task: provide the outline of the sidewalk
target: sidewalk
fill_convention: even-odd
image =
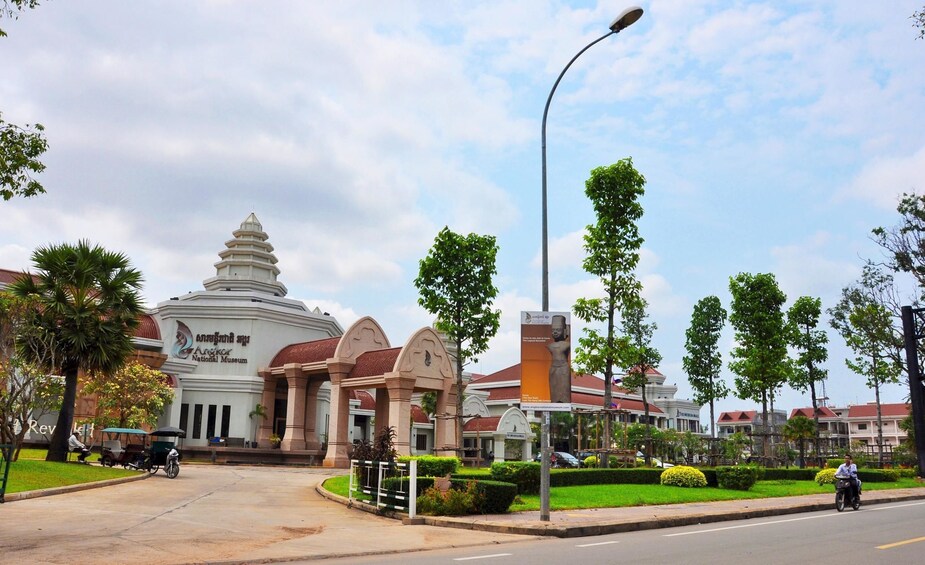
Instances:
[[[442,517],[423,517],[423,524],[492,532],[539,536],[574,537],[598,535],[772,516],[824,510],[834,511],[834,494],[697,503],[550,512],[549,522],[540,521],[539,511],[499,515],[479,515],[460,518]],[[864,492],[860,512],[866,506],[915,500],[925,500],[925,487]],[[849,507],[846,512],[853,512]]]
[[[550,521],[541,521],[539,511],[489,515],[468,515],[464,517],[446,517],[418,516],[412,523],[487,532],[533,536],[550,536],[564,538],[589,536],[765,517],[824,510],[835,511],[834,494],[679,504],[560,511],[550,512]],[[925,487],[864,492],[861,509],[865,506],[925,499]],[[317,489],[321,496],[348,505],[347,499],[326,491],[318,484]],[[373,512],[370,507],[356,504],[355,509]],[[405,515],[396,513],[389,516],[399,520]],[[405,524],[411,523],[405,516]],[[845,512],[854,511],[848,507]]]

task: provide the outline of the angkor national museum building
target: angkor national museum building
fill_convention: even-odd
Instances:
[[[183,447],[245,460],[293,460],[339,467],[349,466],[349,447],[355,440],[372,439],[375,429],[391,426],[396,432],[396,450],[402,454],[430,453],[455,455],[455,379],[450,358],[442,340],[431,327],[422,328],[395,348],[376,321],[366,316],[345,330],[333,317],[287,297],[271,244],[254,213],[248,216],[219,253],[215,276],[203,281],[204,289],[162,301],[145,315],[135,337],[136,358],[170,376],[176,397],[158,424],[177,426],[188,432]],[[431,420],[411,401],[430,391],[436,392],[437,412],[446,416]],[[75,423],[93,416],[94,402],[82,397],[76,408]],[[265,416],[252,415],[259,403],[265,408]],[[273,435],[282,438],[277,450],[272,449]],[[42,440],[35,430],[30,430],[30,440]]]

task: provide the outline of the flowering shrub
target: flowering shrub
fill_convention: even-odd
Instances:
[[[814,480],[820,485],[834,484],[836,480],[835,478],[836,468],[826,468],[819,471],[816,475]]]
[[[417,500],[417,509],[421,514],[428,515],[440,515],[455,516],[468,514],[473,505],[473,498],[472,487],[465,490],[459,490],[451,488],[444,492],[435,487],[430,487]]]
[[[666,485],[693,488],[707,487],[707,481],[704,473],[697,469],[687,466],[679,465],[666,469],[661,475],[661,484]]]

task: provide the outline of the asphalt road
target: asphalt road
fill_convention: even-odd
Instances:
[[[265,467],[182,465],[179,477],[171,481],[161,472],[144,480],[78,492],[10,502],[0,505],[0,564],[26,564],[139,563],[145,565],[214,562],[258,562],[385,554],[438,548],[461,547],[524,540],[524,536],[417,525],[404,527],[400,522],[351,509],[320,497],[314,487],[332,474],[330,470],[283,467]]]
[[[863,507],[858,511],[847,510],[841,514],[833,510],[784,516],[570,539],[550,538],[486,547],[431,551],[394,556],[328,561],[332,564],[400,563],[404,565],[423,564],[475,563],[487,565],[557,564],[667,563],[733,565],[748,563],[836,563],[840,565],[894,563],[921,563],[925,554],[925,500]]]

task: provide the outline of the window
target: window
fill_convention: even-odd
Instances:
[[[209,405],[208,410],[208,417],[207,422],[206,437],[209,438],[215,437],[215,429],[217,410],[217,405]]]
[[[182,430],[187,430],[189,411],[189,404],[184,402],[181,406],[179,426]]]
[[[194,407],[193,432],[192,438],[197,439],[201,438],[201,431],[203,404],[196,404]]]
[[[231,412],[231,405],[223,405],[222,409],[221,428],[221,437],[228,437],[229,435],[230,422]]]
[[[857,429],[860,430],[867,430],[867,424],[865,423],[860,423],[857,425]]]
[[[415,446],[416,451],[421,452],[427,451],[427,434],[419,432],[416,436],[416,448]]]

